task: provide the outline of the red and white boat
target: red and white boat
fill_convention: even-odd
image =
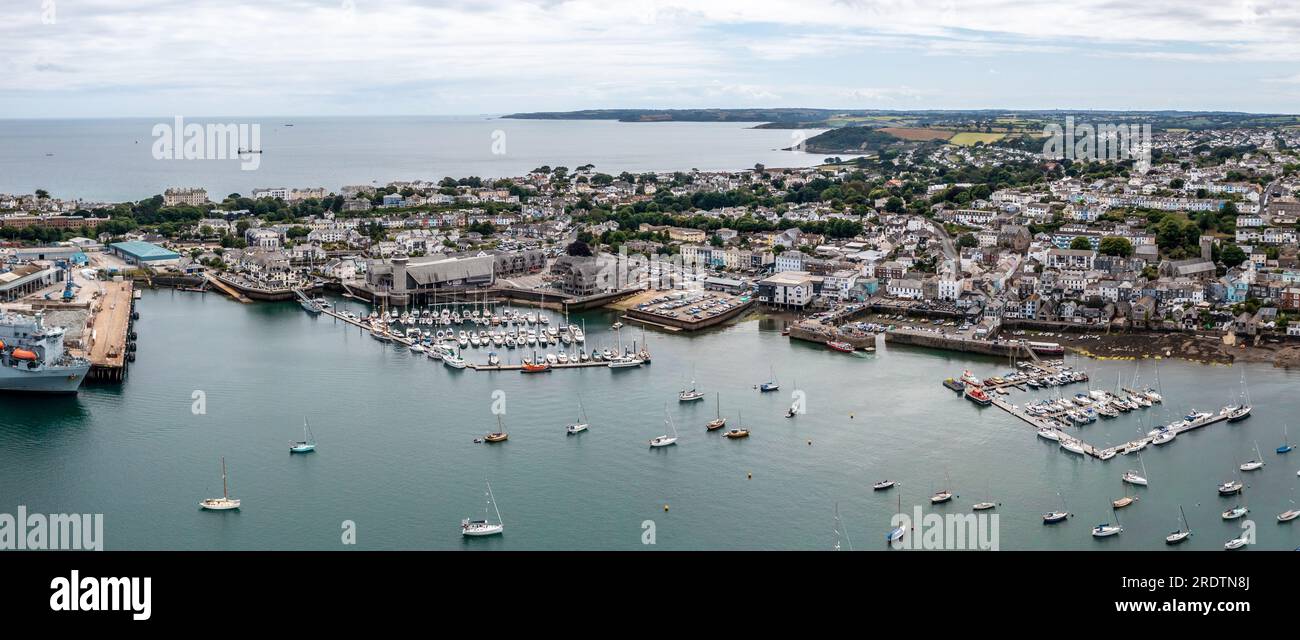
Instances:
[[[851,343],[836,341],[827,341],[825,344],[831,349],[842,352],[851,353],[855,351],[855,347]]]
[[[991,399],[984,390],[978,387],[968,387],[966,391],[966,397],[973,402],[982,406],[986,406],[991,404]]]

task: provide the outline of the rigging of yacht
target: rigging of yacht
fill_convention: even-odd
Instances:
[[[487,483],[487,505],[485,509],[485,517],[481,520],[471,520],[467,518],[462,520],[461,527],[463,536],[472,537],[486,536],[502,534],[504,530],[503,522],[499,510],[496,505],[489,483]],[[487,518],[489,509],[496,512],[496,523],[491,523]]]
[[[580,419],[577,423],[566,426],[566,434],[571,435],[577,434],[587,430],[589,426],[585,412],[585,408],[582,403],[580,394],[578,399],[580,410]]]
[[[311,434],[307,420],[304,418],[304,432],[302,441],[290,442],[290,453],[306,453],[314,451],[316,447],[316,442],[313,434]]]
[[[241,501],[229,497],[226,467],[224,457],[221,458],[222,468],[223,497],[219,498],[208,498],[203,500],[199,504],[202,509],[209,510],[231,510],[240,508]]]
[[[1287,431],[1287,427],[1284,423],[1284,443],[1276,448],[1275,450],[1277,454],[1284,454],[1292,451],[1294,447],[1289,442],[1289,435]]]
[[[780,386],[778,381],[774,373],[774,369],[770,368],[770,376],[769,381],[761,383],[759,387],[760,392],[771,392],[779,390]]]
[[[720,392],[717,396],[717,417],[706,424],[706,431],[714,431],[725,426],[727,419],[721,416],[720,411]]]
[[[498,430],[494,432],[489,433],[484,436],[484,441],[490,443],[494,443],[506,441],[508,438],[508,433],[504,431],[500,414],[497,415],[498,426]]]
[[[649,443],[651,447],[664,447],[676,444],[678,438],[675,426],[665,406],[664,414],[666,423],[670,426],[672,436],[662,435],[651,439]]]
[[[1173,545],[1182,543],[1192,536],[1192,532],[1188,526],[1182,506],[1180,504],[1180,520],[1183,527],[1175,531],[1166,536],[1165,541],[1167,545]]]
[[[1262,456],[1259,450],[1258,443],[1256,440],[1255,445],[1255,449],[1257,457],[1240,465],[1240,471],[1255,471],[1262,468],[1266,465],[1262,460]]]

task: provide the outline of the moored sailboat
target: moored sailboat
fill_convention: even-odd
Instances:
[[[223,494],[222,498],[206,498],[198,504],[202,509],[209,510],[228,510],[239,509],[241,504],[241,500],[230,498],[228,488],[227,474],[224,456],[221,458],[222,470]]]

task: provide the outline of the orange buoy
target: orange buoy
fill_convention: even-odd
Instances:
[[[37,355],[33,351],[22,349],[15,349],[12,353],[13,358],[20,360],[26,360],[33,361],[37,360]]]

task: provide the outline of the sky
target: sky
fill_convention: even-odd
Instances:
[[[605,108],[809,107],[840,109],[1171,109],[1295,113],[1300,110],[1300,2],[1259,0],[1081,0],[1042,2],[1011,0],[530,0],[0,0],[0,118],[288,115],[456,115]]]

